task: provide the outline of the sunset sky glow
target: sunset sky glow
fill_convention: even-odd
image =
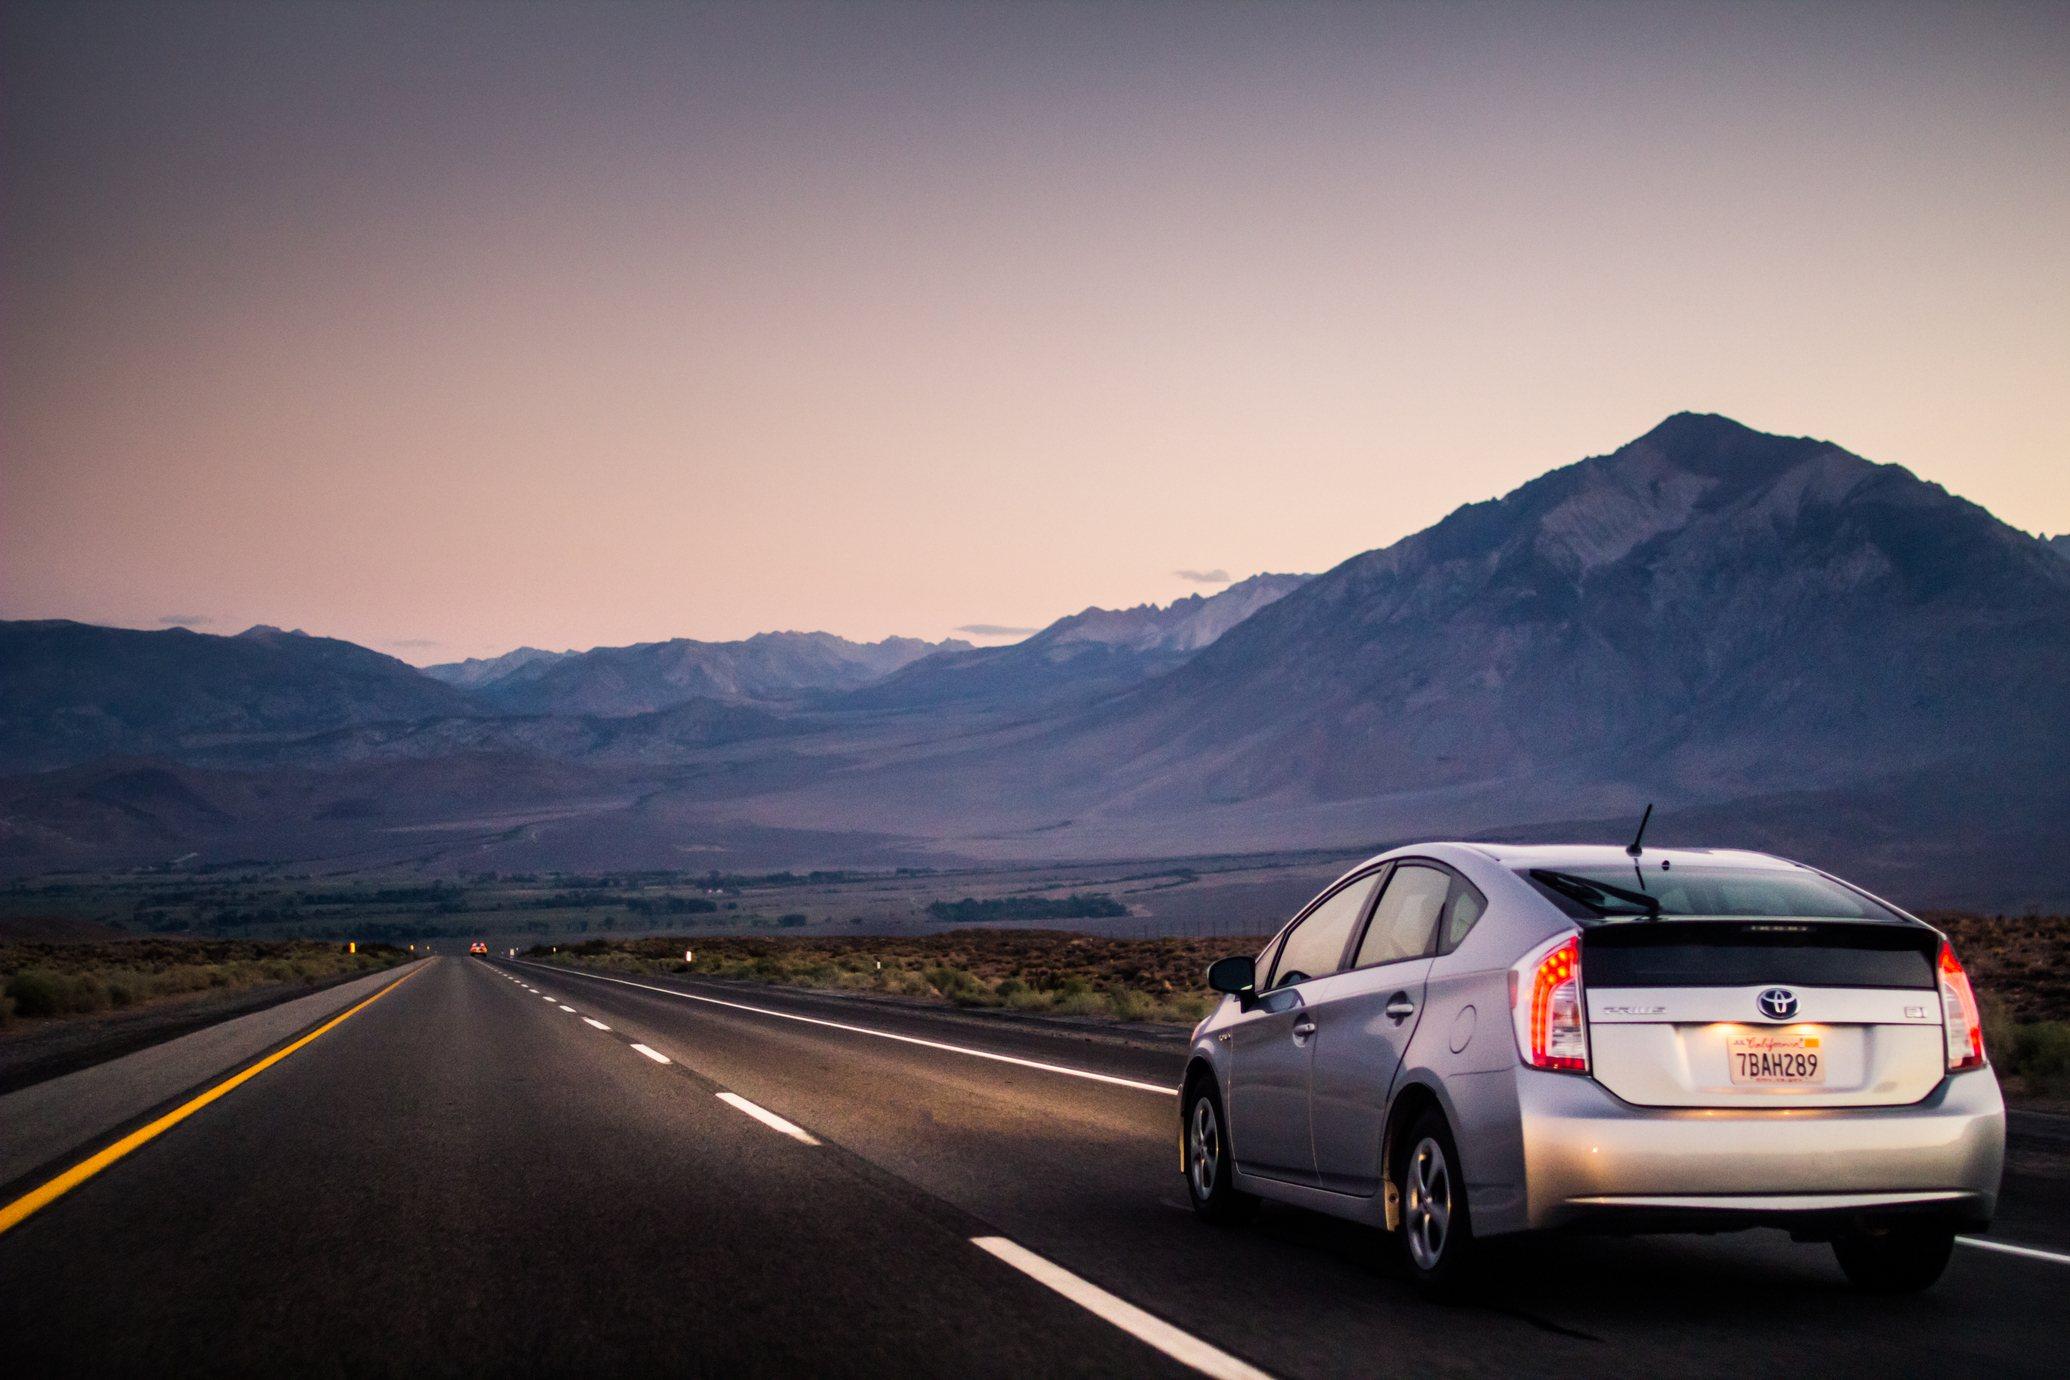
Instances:
[[[0,614],[232,632],[260,621],[350,638],[416,660],[798,627],[859,637],[1035,627],[1087,605],[1166,601],[1262,570],[1320,570],[1693,408],[1902,463],[2031,532],[2070,531],[2070,25],[2062,6],[1662,5],[59,5],[16,2],[0,23]]]

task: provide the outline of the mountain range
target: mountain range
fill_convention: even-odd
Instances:
[[[1233,584],[1211,596],[1193,595],[1165,606],[1146,604],[1118,611],[1094,607],[1061,619],[1022,641],[1007,646],[939,650],[837,703],[853,708],[905,709],[932,713],[949,706],[1023,712],[1072,700],[1091,700],[1150,679],[1181,664],[1254,613],[1307,582],[1307,575],[1260,574]]]
[[[1082,611],[1006,648],[775,632],[738,643],[668,642],[566,655],[533,650],[422,671],[350,644],[260,629],[233,639],[43,623],[0,626],[0,861],[11,870],[205,856],[388,858],[424,869],[880,865],[1364,847],[1419,835],[1611,837],[1652,800],[1661,841],[1755,846],[1813,858],[1918,904],[2062,904],[2070,892],[2060,860],[2070,833],[2070,543],[2033,538],[1899,467],[1875,464],[1824,440],[1766,435],[1721,417],[1681,413],[1617,450],[1568,465],[1314,577],[1266,575],[1165,607]]]
[[[0,770],[16,772],[68,765],[112,754],[175,754],[199,744],[263,742],[378,721],[417,720],[474,712],[468,697],[398,660],[352,643],[260,626],[229,638],[174,628],[148,632],[88,625],[64,620],[0,622]]]
[[[743,702],[790,700],[802,692],[856,689],[878,680],[924,656],[972,650],[970,643],[953,639],[937,643],[902,636],[863,644],[822,632],[772,632],[731,643],[680,639],[564,654],[515,652],[496,659],[499,669],[492,674],[477,674],[468,685],[495,712],[622,715],[653,712],[699,698]],[[454,667],[435,667],[426,673],[457,681]]]

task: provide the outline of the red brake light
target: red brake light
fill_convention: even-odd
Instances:
[[[1563,941],[1524,973],[1512,974],[1512,997],[1520,1017],[1520,1042],[1525,1060],[1530,1066],[1549,1070],[1586,1073],[1589,1069],[1586,1019],[1582,999],[1579,936]]]
[[[1980,1014],[1971,986],[1964,970],[1949,944],[1944,941],[1939,952],[1938,971],[1946,1035],[1947,1067],[1951,1071],[1981,1066],[1985,1060]]]

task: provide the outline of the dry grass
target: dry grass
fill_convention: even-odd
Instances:
[[[2070,915],[2032,916],[1997,916],[1963,913],[1928,913],[1924,918],[1948,934],[1978,993],[2010,1018],[2021,1021],[2070,1021]]]
[[[357,954],[346,954],[343,944],[297,941],[159,940],[104,943],[0,943],[0,1026],[29,1021],[83,1016],[178,1000],[198,994],[286,984],[312,984],[333,977],[388,968],[409,955],[386,946],[362,946]]]
[[[1984,1014],[1986,1051],[2010,1097],[2017,1101],[2070,1110],[2070,916],[1994,916],[1964,913],[1929,913],[1925,918],[1947,933],[1972,982]]]
[[[679,973],[823,989],[877,992],[933,999],[964,1006],[1190,1025],[1210,1009],[1216,997],[1204,986],[1205,968],[1214,958],[1262,946],[1263,940],[1115,939],[1056,931],[978,929],[907,938],[745,938],[598,940],[534,954],[580,965],[624,972]],[[695,963],[683,962],[685,948],[695,950]]]
[[[1205,968],[1215,957],[1262,947],[1263,939],[1116,939],[1053,931],[973,929],[911,938],[750,938],[594,940],[540,956],[626,973],[683,973],[813,988],[880,992],[939,1000],[959,1005],[1190,1025],[1215,1002],[1203,983]],[[1951,936],[1985,1011],[1988,1049],[2011,1094],[2024,1100],[2070,1103],[2070,916],[2015,917],[1940,912],[1926,918]],[[694,965],[681,958],[686,947],[696,952]]]

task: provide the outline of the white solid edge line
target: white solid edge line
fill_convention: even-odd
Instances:
[[[1157,1094],[1176,1096],[1180,1089],[1156,1084],[865,1027],[745,1004],[624,979],[570,969],[565,971],[575,976],[620,984],[676,997],[788,1020],[925,1047]]]
[[[667,1064],[672,1061],[666,1056],[643,1044],[633,1043],[631,1048],[657,1063]]]
[[[593,1018],[583,1017],[585,1023],[601,1031],[609,1031],[611,1028],[604,1023]]]
[[[2026,1246],[1966,1236],[1956,1238],[1959,1244],[2012,1255],[2048,1261],[2053,1263],[2070,1265],[2070,1254],[2059,1253]]]
[[[820,1141],[802,1128],[746,1099],[734,1093],[721,1091],[717,1094],[718,1098],[767,1126],[804,1144],[816,1146]]]
[[[560,1009],[571,1014],[575,1013],[575,1008],[564,1004],[560,1004]]]
[[[1160,1319],[1005,1238],[992,1236],[971,1238],[974,1245],[1176,1361],[1219,1380],[1268,1380],[1267,1373]]]

